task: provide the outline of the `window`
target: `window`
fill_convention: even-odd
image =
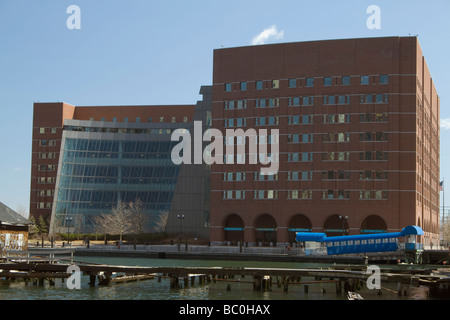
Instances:
[[[306,78],[306,87],[314,87],[314,78]]]
[[[350,104],[350,97],[349,95],[346,95],[342,96],[338,96],[338,104]]]
[[[246,91],[247,89],[247,82],[243,81],[245,82],[241,82],[240,85],[240,90],[242,91]]]
[[[369,76],[361,76],[361,85],[369,85]]]
[[[254,193],[254,199],[277,199],[277,190],[255,190]]]
[[[225,86],[225,92],[231,92],[232,90],[232,84],[230,83],[226,83]]]
[[[306,106],[313,105],[314,103],[314,97],[310,96],[312,97],[305,96],[307,97],[303,97],[303,105]]]
[[[263,88],[263,81],[256,81],[256,90],[262,90]]]
[[[312,199],[312,191],[310,190],[288,190],[288,199]]]
[[[304,162],[309,162],[313,160],[313,154],[310,152],[305,152],[301,153],[301,161]]]
[[[296,79],[289,79],[289,88],[295,88],[296,86]]]
[[[152,123],[152,117],[148,117],[148,120],[147,118],[148,123]]]
[[[331,86],[332,84],[332,77],[324,77],[324,81],[323,85],[326,86]]]
[[[186,123],[188,122],[188,117],[186,116],[183,117],[183,122]]]
[[[160,123],[162,123],[166,120],[164,120],[164,116],[161,116],[159,120]]]
[[[300,106],[300,97],[292,97],[290,98],[289,99],[289,106]]]
[[[128,117],[125,117],[124,120],[125,123],[128,123]]]
[[[329,104],[333,104],[337,103],[335,101],[335,96],[324,96],[324,102],[322,102],[326,105]]]
[[[137,117],[136,119],[136,123],[140,123],[140,117]]]
[[[388,84],[389,82],[388,77],[389,79],[388,75],[380,75],[380,84]]]
[[[279,89],[279,80],[273,80],[272,83],[272,88],[275,89]]]
[[[350,85],[350,76],[343,76],[342,79],[342,84],[343,86],[347,86]]]
[[[176,123],[176,117],[172,117],[171,121],[172,123]]]

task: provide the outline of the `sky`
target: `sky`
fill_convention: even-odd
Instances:
[[[194,104],[202,98],[199,94],[200,85],[212,85],[213,50],[217,48],[288,42],[350,38],[418,35],[419,41],[441,100],[441,180],[446,179],[450,190],[449,144],[450,132],[450,111],[447,107],[450,99],[450,64],[447,59],[450,51],[449,22],[450,0],[417,1],[347,0],[336,1],[270,0],[158,0],[0,0],[0,111],[1,116],[0,137],[0,201],[27,216],[29,211],[33,102],[63,102],[79,106],[109,105]],[[375,4],[380,10],[379,28],[369,28],[367,24],[374,12],[366,9]],[[79,6],[79,15],[74,16],[75,12],[67,9],[72,5]],[[78,21],[80,29],[68,28]],[[450,209],[450,196],[446,206]]]

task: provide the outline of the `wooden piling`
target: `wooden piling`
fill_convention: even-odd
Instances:
[[[257,275],[254,276],[253,286],[253,290],[256,291],[261,291],[261,283],[262,277]]]
[[[178,287],[178,277],[175,275],[171,275],[173,274],[169,275],[170,281],[170,289],[177,289]]]

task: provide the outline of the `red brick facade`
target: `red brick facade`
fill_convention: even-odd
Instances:
[[[439,242],[439,99],[417,39],[413,37],[381,38],[321,41],[219,49],[214,51],[213,104],[213,127],[223,131],[239,127],[245,129],[254,128],[279,129],[279,173],[274,177],[260,177],[257,173],[262,165],[213,165],[211,175],[211,207],[210,238],[211,242],[240,241],[252,243],[285,243],[293,240],[295,230],[308,230],[336,235],[381,231],[393,232],[409,225],[418,225],[425,231],[424,244]]]

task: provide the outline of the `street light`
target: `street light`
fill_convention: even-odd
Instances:
[[[342,228],[343,236],[345,236],[345,224],[348,219],[348,216],[344,216],[346,217],[339,215],[339,219],[343,220],[342,221]]]
[[[181,251],[181,246],[182,230],[182,221],[183,221],[185,216],[183,215],[185,214],[177,214],[177,218],[180,222],[180,233],[178,245],[178,251]]]

